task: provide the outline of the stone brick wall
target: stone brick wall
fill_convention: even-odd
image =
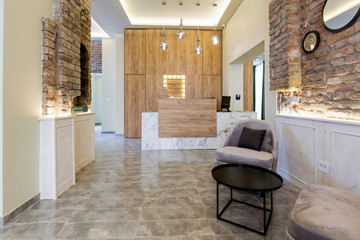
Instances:
[[[305,0],[300,2],[298,16],[300,20],[298,23],[300,33],[296,44],[300,52],[299,62],[301,67],[301,86],[298,91],[278,91],[278,109],[280,113],[292,113],[322,117],[326,117],[346,119],[360,119],[360,19],[358,19],[353,26],[341,32],[337,33],[330,32],[325,29],[321,17],[324,0]],[[301,48],[302,40],[306,33],[314,29],[319,32],[321,41],[317,50],[309,55],[303,52]],[[274,74],[271,79],[272,83],[272,90],[283,90],[282,86],[275,81],[278,79],[283,79],[283,75],[278,74],[274,69],[274,65],[270,65],[271,70]],[[270,22],[272,18],[280,18],[281,14],[273,15],[272,6],[279,6],[283,4],[283,0],[273,0],[270,5]],[[276,41],[279,36],[275,37],[274,30],[270,29],[271,39],[271,45],[274,45],[273,41]],[[283,7],[278,10],[283,13]]]
[[[91,43],[91,73],[102,73],[102,41],[100,40],[92,40]]]
[[[299,27],[299,23],[300,0],[277,0],[271,2],[269,7],[270,21],[270,70],[270,90],[275,91],[287,89],[298,89],[301,84],[301,80],[300,51],[298,42],[300,25]]]
[[[54,114],[55,100],[56,82],[55,78],[56,62],[55,45],[56,33],[55,31],[56,25],[54,21],[50,19],[42,19],[42,30],[43,34],[42,39],[42,93],[42,112],[48,114],[46,113]]]
[[[73,106],[90,105],[91,101],[90,63],[91,49],[90,43],[91,21],[90,13],[91,7],[91,0],[53,0],[54,12],[54,21],[48,19],[44,19],[43,36],[43,104],[42,108],[43,114],[66,112]],[[52,41],[47,41],[49,37],[52,37]],[[52,54],[46,54],[48,50]],[[51,42],[51,47],[47,46]],[[52,74],[50,79],[48,74]]]

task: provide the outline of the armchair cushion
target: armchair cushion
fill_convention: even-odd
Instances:
[[[360,196],[357,194],[343,190],[319,185],[306,185],[301,191],[289,216],[287,227],[288,234],[294,239],[301,240],[305,239],[320,240],[344,239],[351,240],[360,239]]]
[[[235,147],[231,146],[227,146],[217,150],[215,153],[217,164],[230,163],[235,163],[248,164],[257,166],[262,167],[267,169],[271,169],[273,164],[273,156],[271,153],[262,151],[255,151],[251,149]]]
[[[254,149],[252,150],[260,151],[266,130],[260,130],[244,127],[240,137],[239,145],[237,145],[241,148],[245,148]]]
[[[270,123],[266,121],[262,120],[251,119],[247,120],[240,121],[236,124],[227,138],[224,143],[224,147],[217,150],[216,154],[215,165],[230,163],[241,163],[259,166],[269,169],[273,171],[277,171],[278,151],[278,146],[275,132]],[[234,153],[235,149],[232,149],[229,154],[229,147],[238,147],[244,127],[259,130],[266,130],[261,146],[261,152],[249,149],[246,151],[242,150],[238,150],[239,152]],[[248,151],[253,151],[251,159],[248,156],[242,157],[242,153],[248,153]],[[258,155],[262,156],[267,155],[266,159],[263,158],[257,159]],[[255,161],[248,162],[249,160],[255,158]],[[244,163],[243,159],[246,161]]]

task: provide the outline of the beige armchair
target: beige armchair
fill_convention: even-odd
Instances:
[[[225,146],[215,151],[215,166],[223,164],[233,163],[240,164],[247,164],[262,167],[273,171],[277,171],[278,151],[278,145],[276,135],[269,122],[261,120],[245,120],[237,123],[237,124],[233,129],[229,136],[226,140],[224,145]],[[252,150],[252,149],[237,147],[244,127],[261,130],[266,130],[263,141],[261,147],[261,151]]]

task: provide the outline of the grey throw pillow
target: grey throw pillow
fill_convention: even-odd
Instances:
[[[260,130],[244,127],[242,132],[238,146],[244,148],[252,149],[255,150],[259,151],[261,150],[261,146],[263,141],[266,130]]]

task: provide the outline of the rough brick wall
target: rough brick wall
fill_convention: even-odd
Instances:
[[[55,29],[56,25],[54,21],[50,19],[43,19],[42,30],[43,34],[42,39],[42,95],[42,112],[45,114],[54,114],[55,100],[56,82],[55,77],[56,63],[55,44],[56,34]]]
[[[55,66],[51,65],[54,63],[52,58],[48,59],[45,58],[46,51],[48,48],[44,39],[43,43],[43,114],[66,112],[74,105],[90,105],[91,99],[90,64],[91,48],[90,43],[91,19],[90,15],[91,5],[91,0],[53,0],[54,14],[54,22],[53,31],[54,39],[52,47],[53,53],[51,56],[55,59]],[[48,80],[46,73],[52,71],[55,83],[48,84]],[[47,28],[43,30],[43,40],[51,31]],[[53,21],[49,19],[46,19],[45,24]],[[54,89],[54,92],[49,92],[49,88]],[[48,66],[54,67],[51,70]]]
[[[270,26],[270,90],[277,91],[287,89],[299,89],[301,82],[300,51],[298,41],[300,28],[299,23],[300,0],[277,0],[271,2],[269,8],[270,20],[269,18]]]
[[[278,106],[280,113],[298,113],[304,115],[315,115],[321,117],[325,117],[349,119],[360,119],[360,19],[358,19],[353,26],[339,33],[335,33],[325,30],[321,17],[324,0],[305,0],[300,2],[299,20],[300,34],[297,42],[301,55],[300,61],[301,67],[301,91],[294,92],[282,91],[278,92]],[[301,48],[302,41],[305,34],[311,30],[315,30],[319,32],[321,41],[317,50],[310,54],[304,53]],[[284,0],[274,0],[270,3],[276,5],[281,4]],[[280,78],[275,75],[275,79]]]
[[[94,73],[102,73],[102,41],[100,40],[92,40],[91,43],[91,72]]]

